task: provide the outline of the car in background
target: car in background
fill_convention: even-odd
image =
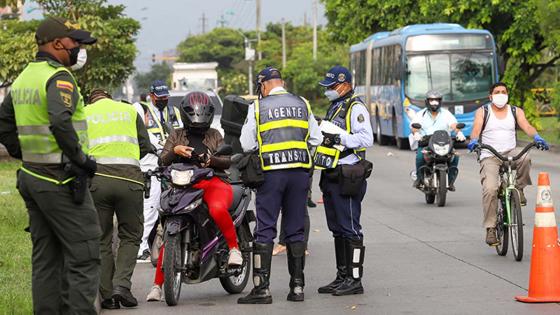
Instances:
[[[211,127],[218,130],[224,137],[224,131],[222,127],[220,122],[222,114],[223,108],[223,103],[220,97],[214,91],[210,90],[203,91],[199,89],[198,91],[206,93],[210,99],[213,104],[215,108],[214,118]],[[171,90],[169,98],[169,104],[170,104],[178,108],[182,100],[189,92],[193,92],[194,90],[188,91],[190,90]]]

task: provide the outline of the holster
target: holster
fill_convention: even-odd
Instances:
[[[67,163],[64,168],[70,175],[76,177],[68,183],[72,195],[73,203],[80,205],[85,201],[85,197],[89,188],[89,177],[86,172],[79,167],[71,163]]]
[[[255,152],[248,153],[238,162],[237,166],[241,174],[241,180],[243,181],[244,185],[250,188],[258,188],[264,181],[264,173],[258,153],[258,151],[253,151]]]
[[[357,163],[353,165],[342,165],[338,166],[339,170],[339,182],[341,189],[341,195],[346,196],[355,196],[361,193],[363,184],[367,178],[371,175],[373,168],[373,164],[364,159]]]
[[[150,197],[151,185],[151,177],[149,173],[150,172],[145,172],[144,174],[143,172],[144,178],[144,198],[147,199]]]

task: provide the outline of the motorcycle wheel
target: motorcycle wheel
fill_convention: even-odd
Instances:
[[[231,294],[237,294],[242,292],[245,288],[248,282],[250,275],[251,265],[250,252],[242,252],[243,259],[243,263],[241,268],[241,272],[238,276],[234,276],[224,277],[219,278],[221,284],[225,291]]]
[[[163,259],[164,281],[164,290],[165,300],[168,306],[173,306],[177,305],[180,295],[181,288],[183,280],[183,272],[177,269],[182,265],[183,250],[181,244],[181,234],[174,235],[166,235],[164,245],[165,246]]]
[[[438,184],[436,196],[437,202],[438,207],[442,207],[445,206],[446,202],[447,187],[446,182],[447,178],[447,173],[442,171],[439,171],[438,176]]]
[[[430,193],[425,193],[425,199],[427,204],[433,204],[435,201],[435,195]]]
[[[163,241],[162,236],[158,233],[156,235],[152,244],[151,251],[151,255],[150,259],[152,264],[154,268],[157,267],[157,263],[159,256],[160,249],[163,245]]]

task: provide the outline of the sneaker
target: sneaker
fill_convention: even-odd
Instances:
[[[521,206],[526,206],[527,204],[527,200],[524,194],[524,193],[523,189],[519,189],[520,201]]]
[[[151,256],[151,254],[149,250],[147,249],[143,251],[142,255],[138,256],[137,259],[137,263],[143,263],[150,262]]]
[[[163,296],[161,287],[154,285],[147,296],[146,301],[149,302],[157,301],[161,301],[163,300]]]
[[[496,246],[500,243],[499,242],[496,235],[496,229],[494,228],[487,228],[486,243],[490,246]]]
[[[241,266],[243,263],[243,258],[241,253],[238,248],[231,248],[229,252],[228,266]]]
[[[272,256],[276,256],[282,253],[286,252],[286,246],[281,244],[277,244],[274,248],[273,251]]]

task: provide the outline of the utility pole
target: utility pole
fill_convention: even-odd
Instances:
[[[258,60],[261,60],[262,56],[262,54],[260,50],[261,38],[260,30],[261,26],[261,0],[256,0],[256,28],[257,42],[258,56]]]
[[[305,27],[307,27],[307,12],[304,12],[303,25]]]
[[[205,15],[205,13],[203,13],[201,19],[200,17],[201,23],[202,34],[205,34],[206,32],[206,27],[207,19]]]
[[[285,69],[286,67],[286,45],[285,26],[285,21],[283,17],[281,22],[282,24],[282,69]]]
[[[224,16],[223,13],[220,18],[219,20],[218,18],[217,24],[220,25],[221,28],[224,28],[227,23],[227,21]]]
[[[313,21],[313,60],[316,61],[317,59],[317,0],[313,0],[313,17],[312,15]]]

